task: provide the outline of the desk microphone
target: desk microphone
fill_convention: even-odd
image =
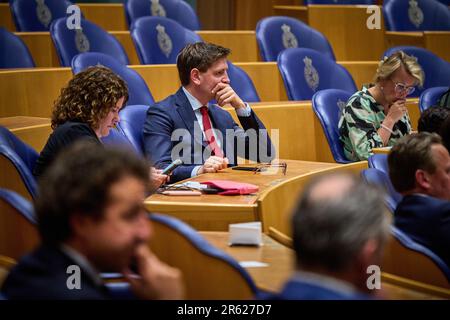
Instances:
[[[163,170],[161,174],[165,175],[169,175],[179,166],[183,164],[183,161],[179,159],[176,159],[168,166]]]

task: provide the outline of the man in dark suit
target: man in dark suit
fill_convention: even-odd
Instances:
[[[388,157],[389,171],[390,178],[395,189],[404,196],[395,211],[395,225],[407,234],[415,241],[428,248],[444,260],[445,264],[450,265],[450,156],[447,150],[442,144],[441,138],[436,134],[423,132],[402,138],[392,149]]]
[[[379,295],[381,271],[379,267],[381,260],[383,249],[389,233],[389,222],[385,212],[382,197],[377,189],[366,184],[352,175],[339,173],[339,174],[324,175],[311,182],[305,189],[298,206],[293,213],[292,225],[293,231],[293,243],[296,255],[297,270],[278,295],[271,298],[291,300],[366,299]]]
[[[181,273],[159,261],[148,249],[147,242],[151,234],[151,229],[143,204],[149,181],[148,167],[145,161],[123,151],[110,149],[82,140],[61,153],[47,171],[40,181],[40,190],[35,206],[42,243],[35,251],[21,259],[9,274],[0,291],[9,299],[110,299],[114,295],[107,289],[100,276],[100,272],[122,272],[127,277],[135,297],[146,299],[177,299],[182,297]],[[127,268],[135,264],[139,278]]]
[[[231,87],[227,72],[228,67],[226,63],[230,50],[216,45],[201,42],[187,45],[179,54],[177,60],[177,66],[182,86],[176,93],[149,108],[143,131],[145,150],[147,155],[157,167],[164,168],[176,159],[181,159],[184,164],[175,170],[170,181],[174,182],[208,172],[215,172],[228,166],[237,164],[237,156],[261,162],[268,162],[273,159],[274,150],[264,126],[247,103],[244,103]],[[229,113],[220,107],[230,104],[237,114],[243,129],[235,122]],[[210,103],[213,98],[217,101],[218,106]]]

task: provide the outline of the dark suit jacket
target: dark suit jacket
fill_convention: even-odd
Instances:
[[[446,264],[450,267],[450,202],[432,197],[428,196],[414,195],[408,195],[403,197],[402,201],[398,205],[394,216],[395,225],[413,239],[413,240],[426,247],[443,259]]]
[[[57,248],[45,246],[41,246],[34,251],[20,260],[19,262],[11,271],[3,284],[1,291],[8,300],[23,299],[80,300],[102,300],[111,298],[110,294],[105,286],[98,286],[81,268],[81,289],[67,289],[67,283],[68,277],[72,275],[66,271],[68,266],[77,264]]]
[[[175,159],[179,154],[185,164],[174,170],[171,182],[175,182],[184,179],[189,178],[194,167],[203,163],[202,155],[208,145],[204,140],[194,112],[181,87],[175,94],[149,108],[143,131],[145,152],[156,167],[164,168],[173,161],[171,153],[175,146],[178,150],[183,149],[181,153],[176,152]],[[238,156],[249,159],[251,149],[249,143],[250,139],[233,119],[229,113],[218,106],[213,105],[209,106],[209,114],[214,128],[220,131],[222,136],[217,137],[221,140],[221,145],[225,155],[229,160],[231,165],[236,165]],[[271,160],[273,151],[271,141],[266,132],[262,139],[256,133],[258,144],[258,154],[264,154],[267,149],[268,157],[252,159],[253,160],[266,162]],[[266,129],[252,110],[250,117],[238,117],[244,129]],[[228,129],[232,129],[236,136],[224,141]],[[242,143],[245,148],[243,154],[237,150],[238,143]],[[235,148],[231,148],[233,142]]]
[[[37,178],[43,175],[47,168],[49,167],[60,152],[77,141],[82,140],[88,140],[101,145],[101,143],[93,129],[88,124],[74,121],[69,121],[57,127],[50,136],[46,144],[40,154],[33,170],[33,175]]]
[[[352,294],[348,294],[319,285],[314,283],[304,282],[299,279],[292,279],[286,283],[281,292],[275,295],[267,298],[273,300],[360,300],[369,299],[369,296],[357,293]]]

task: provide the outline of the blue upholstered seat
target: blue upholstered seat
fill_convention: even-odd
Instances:
[[[368,159],[368,162],[369,168],[374,168],[379,170],[383,172],[387,175],[389,175],[389,171],[388,164],[387,160],[388,156],[387,154],[373,154],[375,155],[371,155]]]
[[[385,203],[390,212],[394,213],[397,206],[400,201],[401,201],[402,197],[399,193],[396,192],[392,184],[388,175],[384,172],[380,170],[374,168],[370,168],[362,171],[361,173],[362,177],[366,182],[380,187],[386,192],[385,197]]]
[[[330,44],[324,35],[297,19],[283,16],[274,16],[261,19],[258,23],[256,29],[256,36],[263,61],[276,61],[279,53],[288,48],[309,48],[321,52],[329,58],[335,60],[334,54]]]
[[[162,17],[142,17],[135,20],[131,26],[131,34],[140,60],[142,64],[171,64],[176,63],[176,59],[179,52],[188,44],[202,41],[199,35],[192,31],[183,27],[183,26],[173,20]]]
[[[312,103],[313,109],[321,124],[331,150],[334,160],[339,163],[351,163],[345,156],[342,143],[339,138],[340,137],[339,133],[338,124],[341,112],[352,93],[337,89],[325,89],[317,92],[312,98]]]
[[[17,31],[22,32],[49,31],[51,22],[59,18],[66,17],[67,7],[73,4],[67,0],[22,0],[10,0],[10,7]]]
[[[450,9],[446,5],[435,0],[384,0],[383,9],[385,23],[387,31],[446,31],[450,30]]]
[[[95,24],[81,18],[81,29],[72,30],[67,28],[66,22],[66,18],[60,18],[52,23],[50,29],[50,33],[62,66],[71,67],[71,62],[73,57],[80,53],[87,52],[100,52],[111,56],[123,65],[128,65],[129,61],[126,52],[118,40],[113,36]]]
[[[234,65],[228,60],[228,76],[230,80],[230,84],[234,90],[244,102],[260,102],[260,99],[257,92],[252,80],[251,79],[244,70],[239,67]]]
[[[37,187],[35,179],[32,174],[35,163],[38,157],[38,153],[33,149],[18,138],[7,129],[0,126],[0,156],[2,156],[4,161],[11,165],[20,177],[21,181],[29,194],[22,194],[22,196],[27,196],[31,199],[36,197],[37,191]],[[5,183],[11,182],[6,179]],[[19,192],[22,190],[15,190],[14,191]],[[7,187],[2,185],[1,187]],[[11,188],[13,186],[7,186]]]
[[[20,37],[17,36],[7,30],[3,27],[0,27],[0,69],[7,68],[31,68],[35,67],[34,61],[27,47]]]
[[[311,100],[312,96],[318,91],[326,89],[339,89],[350,92],[357,92],[356,86],[349,72],[343,67],[323,54],[314,50],[305,48],[289,48],[280,53],[277,60],[278,67],[283,78],[286,90],[289,100]]]
[[[439,100],[444,93],[445,92],[450,89],[448,88],[450,87],[436,87],[432,88],[429,88],[423,91],[419,98],[419,106],[420,112],[422,112],[434,105],[438,104]]]
[[[87,52],[79,54],[73,58],[71,63],[73,72],[76,74],[91,66],[99,65],[99,64],[109,68],[126,82],[128,88],[129,98],[126,105],[145,104],[151,105],[154,101],[154,100],[143,78],[134,70],[129,68],[110,56],[102,53],[94,52]]]
[[[138,154],[144,155],[143,128],[144,123],[146,119],[146,114],[149,107],[148,105],[130,105],[125,108],[119,112],[120,120],[118,125],[120,129],[134,148]]]
[[[129,26],[136,20],[141,17],[148,16],[160,16],[172,19],[176,21],[184,27],[191,30],[200,30],[200,23],[197,14],[189,4],[182,0],[129,0],[125,0],[124,5],[127,21]]]

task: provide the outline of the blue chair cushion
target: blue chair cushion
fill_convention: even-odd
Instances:
[[[23,41],[17,36],[7,30],[3,27],[0,27],[0,69],[7,68],[31,68],[35,67],[35,65],[31,55],[27,47]]]

